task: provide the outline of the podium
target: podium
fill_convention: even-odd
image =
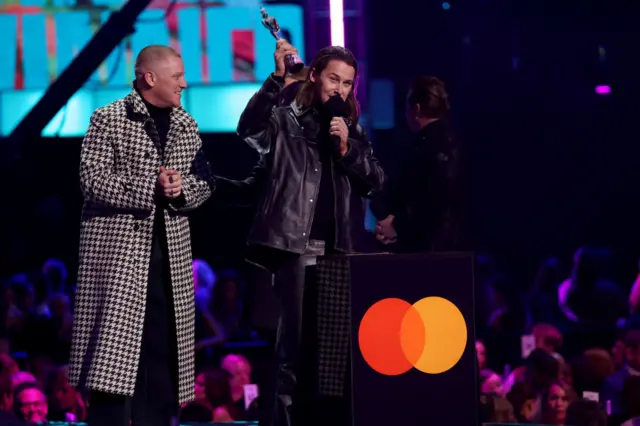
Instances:
[[[445,253],[441,254],[369,254],[319,257],[317,265],[317,336],[318,390],[321,395],[351,398],[353,426],[384,426],[389,425],[418,426],[474,426],[478,424],[478,402],[477,363],[475,353],[473,259],[472,253]]]

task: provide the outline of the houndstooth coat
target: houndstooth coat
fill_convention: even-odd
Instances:
[[[134,89],[128,96],[95,111],[82,146],[80,166],[80,184],[85,199],[82,212],[80,240],[80,256],[69,379],[74,386],[121,395],[133,395],[138,367],[145,310],[155,205],[154,200],[156,181],[160,166],[177,170],[183,177],[183,197],[181,205],[172,205],[164,212],[169,254],[170,275],[172,284],[178,347],[179,399],[180,405],[194,398],[194,292],[189,223],[185,213],[203,203],[211,194],[213,180],[201,149],[201,141],[195,120],[181,107],[173,109],[170,116],[170,125],[163,162],[156,148],[157,131],[139,94]]]

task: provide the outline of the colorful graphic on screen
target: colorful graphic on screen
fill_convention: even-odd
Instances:
[[[129,93],[133,77],[133,61],[141,48],[150,44],[171,45],[183,55],[189,85],[183,105],[198,120],[202,131],[234,131],[240,113],[251,95],[274,68],[272,56],[275,40],[260,24],[259,2],[242,0],[219,2],[180,0],[171,6],[172,13],[166,13],[170,5],[170,0],[154,0],[138,19],[134,33],[122,42],[46,128],[43,135],[81,136],[86,129],[91,111]],[[4,42],[0,49],[0,133],[6,136],[41,97],[44,91],[71,62],[113,12],[122,8],[125,0],[0,0],[0,39]],[[304,56],[303,11],[299,4],[270,3],[266,6],[269,13],[275,16]]]

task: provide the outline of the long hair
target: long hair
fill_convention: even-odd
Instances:
[[[564,390],[568,405],[577,400],[577,396],[571,387],[567,384],[559,380],[557,380],[552,382],[539,394],[537,411],[533,417],[533,423],[542,424],[546,424],[553,419],[549,419],[550,414],[550,409],[548,400],[551,392],[551,388],[554,386],[560,387]]]
[[[353,124],[357,123],[360,115],[360,108],[356,98],[358,78],[358,65],[356,60],[351,51],[343,47],[337,46],[330,46],[322,49],[318,52],[309,68],[310,68],[309,74],[297,93],[296,102],[300,107],[305,108],[312,106],[317,101],[317,91],[316,84],[310,80],[311,73],[313,72],[317,79],[330,61],[335,60],[341,61],[354,68],[355,72],[354,83],[351,91],[347,97],[346,102],[348,106],[348,117]]]

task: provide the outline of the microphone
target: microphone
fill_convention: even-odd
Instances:
[[[338,95],[334,95],[328,99],[324,106],[333,118],[338,117],[343,118],[348,126],[350,124],[346,118],[348,115],[348,106],[346,102]],[[332,146],[336,153],[340,153],[340,137],[333,135],[330,136]]]
[[[339,95],[335,95],[330,97],[325,104],[326,109],[331,113],[332,117],[340,117],[345,118],[348,113],[348,106],[346,102]]]

